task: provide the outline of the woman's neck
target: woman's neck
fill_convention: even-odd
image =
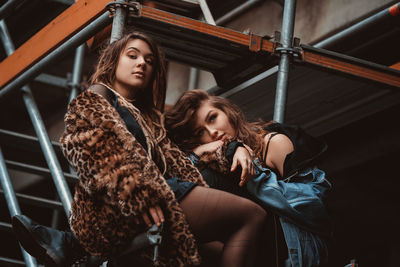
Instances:
[[[130,102],[134,102],[135,100],[136,94],[136,90],[133,88],[129,88],[126,86],[119,84],[121,83],[115,82],[113,85],[113,89],[116,91],[128,101]]]

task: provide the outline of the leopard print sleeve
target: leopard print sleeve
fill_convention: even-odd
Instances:
[[[167,168],[166,175],[170,178],[176,177],[183,181],[189,181],[197,183],[204,186],[208,186],[203,179],[199,171],[189,159],[185,153],[180,150],[178,146],[171,141],[167,136],[161,141],[160,145],[163,151],[166,158]]]
[[[225,174],[229,173],[230,168],[231,164],[227,158],[226,155],[227,150],[229,145],[232,141],[231,139],[226,139],[221,147],[218,148],[216,152],[207,152],[202,154],[199,158],[198,169],[202,170],[205,168],[210,168],[220,173]]]
[[[102,193],[107,195],[107,201],[119,208],[121,213],[125,215],[140,215],[151,207],[160,203],[160,199],[165,198],[165,192],[173,195],[166,182],[156,165],[149,157],[147,153],[126,128],[122,120],[110,104],[102,97],[94,93],[85,92],[70,104],[68,112],[65,117],[66,129],[60,140],[63,152],[70,163],[76,170],[84,189],[90,194]]]

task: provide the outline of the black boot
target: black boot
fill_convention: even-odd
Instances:
[[[46,266],[52,266],[63,267],[70,266],[76,261],[87,257],[88,255],[76,239],[72,232],[65,232],[41,225],[36,223],[24,215],[17,215],[12,218],[13,230],[18,240],[26,251]]]

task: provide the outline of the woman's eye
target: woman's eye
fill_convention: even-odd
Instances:
[[[200,137],[204,134],[204,130],[201,130],[197,132],[197,136]]]
[[[215,120],[217,116],[218,115],[211,115],[209,119],[211,122]]]
[[[136,59],[138,57],[135,55],[128,55],[128,57],[132,59]]]
[[[153,65],[154,58],[153,60],[153,58],[147,58],[146,61],[147,64],[152,65]]]

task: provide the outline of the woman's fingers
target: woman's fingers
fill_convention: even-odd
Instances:
[[[239,186],[243,186],[246,182],[255,176],[256,172],[255,167],[253,161],[253,157],[250,153],[249,150],[244,147],[238,147],[234,155],[231,170],[231,172],[235,171],[238,165],[240,165],[242,169],[239,185]],[[253,151],[250,149],[249,147],[250,151]]]
[[[160,226],[160,224],[164,222],[165,218],[164,220],[164,216],[161,208],[159,208],[161,207],[157,205],[156,207],[156,211],[159,219],[160,221],[160,223],[156,225],[159,226]]]
[[[151,222],[147,213],[143,213],[142,216],[145,223],[150,227],[152,226],[152,222]]]
[[[234,157],[231,168],[231,172],[234,172],[236,169],[238,164],[238,160],[235,158]]]
[[[240,181],[239,186],[243,186],[246,183],[252,178],[254,177],[256,173],[254,164],[253,163],[251,160],[244,160],[242,161],[245,163],[241,164],[242,170],[241,178]]]
[[[242,168],[241,178],[240,181],[239,186],[243,186],[247,181],[250,174],[249,166],[249,162],[243,158],[241,166]]]
[[[256,170],[253,162],[251,162],[251,168],[250,166],[251,174],[253,177],[256,173]]]
[[[155,224],[158,226],[159,226],[165,221],[163,213],[160,207],[158,205],[154,207],[150,207],[148,213],[147,212],[143,214],[143,218],[146,224],[150,227],[154,224]],[[150,218],[149,216],[150,214]]]
[[[149,212],[154,224],[156,224],[158,226],[160,225],[161,221],[158,215],[156,208],[152,207],[149,210]]]

